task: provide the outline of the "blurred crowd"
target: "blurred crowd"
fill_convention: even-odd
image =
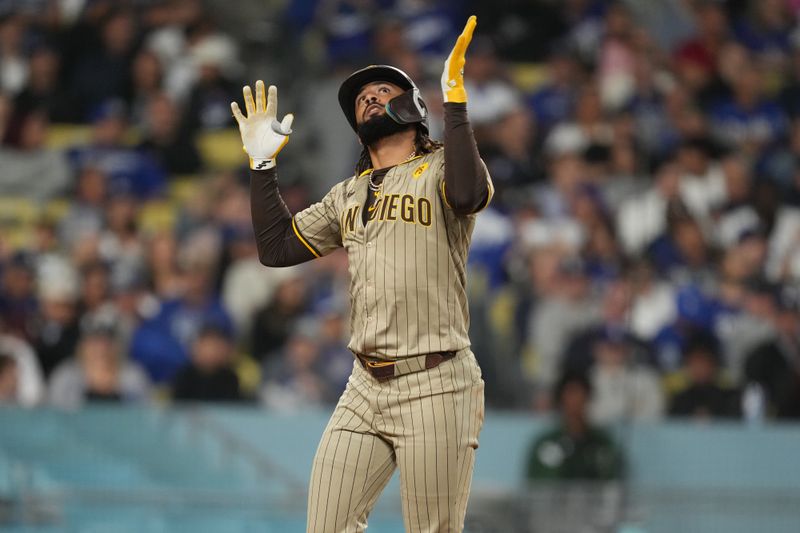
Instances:
[[[418,82],[431,112],[433,137],[442,134],[439,80],[444,59],[470,13],[479,17],[465,68],[470,120],[497,191],[491,206],[478,216],[470,255],[469,278],[472,347],[484,371],[488,406],[539,412],[554,411],[566,375],[585,392],[590,423],[678,418],[800,418],[800,2],[793,0],[499,0],[495,2],[395,0],[242,1],[235,11],[214,0],[0,0],[0,204],[0,357],[0,402],[77,407],[87,402],[238,401],[287,410],[335,402],[354,363],[347,346],[349,325],[346,256],[341,252],[295,268],[268,269],[259,264],[250,221],[246,159],[221,167],[209,153],[218,132],[236,135],[228,103],[241,97],[241,85],[261,79],[279,86],[279,114],[294,112],[296,132],[278,164],[282,195],[292,212],[304,208],[353,172],[359,148],[336,104],[338,85],[354,69],[373,62],[400,66]],[[20,205],[34,205],[36,213],[21,230],[14,216]]]

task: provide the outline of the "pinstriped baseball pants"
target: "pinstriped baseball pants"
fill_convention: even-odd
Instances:
[[[432,369],[405,375],[379,383],[356,362],[347,386],[323,434],[313,463],[309,489],[307,532],[312,533],[348,533],[365,531],[369,513],[395,469],[399,467],[403,516],[407,532],[462,532],[471,482],[476,449],[484,414],[484,385],[477,363],[470,349],[463,349],[453,358]]]

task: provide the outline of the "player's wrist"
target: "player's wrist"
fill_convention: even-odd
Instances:
[[[250,168],[253,170],[267,170],[276,167],[276,158],[258,158],[250,157]]]
[[[449,104],[466,104],[467,100],[466,90],[462,87],[457,86],[450,91],[444,95],[444,103]]]

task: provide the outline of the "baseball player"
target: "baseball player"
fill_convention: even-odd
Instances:
[[[275,160],[291,134],[292,114],[277,122],[277,88],[256,82],[255,99],[249,87],[244,87],[245,116],[235,102],[231,105],[250,159],[252,217],[261,260],[267,266],[285,266],[305,262],[344,246],[349,258],[351,313],[349,347],[355,356],[353,372],[323,435],[314,459],[309,488],[307,532],[352,532],[366,529],[368,514],[396,468],[400,471],[403,517],[408,532],[462,531],[484,405],[482,375],[470,348],[466,294],[466,259],[476,213],[487,205],[493,194],[492,182],[480,158],[467,117],[462,68],[476,22],[471,16],[447,60],[441,80],[444,102],[444,145],[428,137],[428,110],[413,80],[392,66],[373,65],[355,72],[341,84],[338,102],[364,148],[354,175],[337,184],[320,202],[292,216],[278,193]]]

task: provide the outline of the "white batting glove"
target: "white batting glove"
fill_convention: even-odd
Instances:
[[[244,116],[236,102],[230,103],[233,115],[238,124],[245,152],[249,155],[251,169],[262,170],[274,167],[276,156],[287,143],[292,132],[291,127],[293,119],[293,114],[287,114],[281,122],[276,120],[277,108],[277,89],[274,85],[269,87],[268,93],[265,98],[264,82],[259,79],[256,83],[256,97],[254,101],[251,89],[248,85],[243,88],[244,101],[248,116]]]

